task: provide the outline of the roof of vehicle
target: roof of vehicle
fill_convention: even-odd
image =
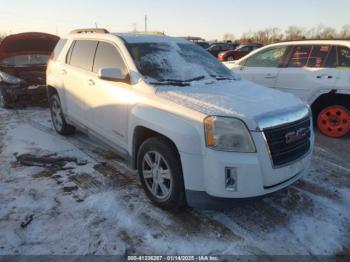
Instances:
[[[151,43],[160,42],[165,42],[184,43],[188,43],[189,41],[185,39],[176,37],[172,37],[164,35],[157,34],[153,34],[125,33],[113,33],[111,34],[122,38],[125,42],[130,43],[143,43],[147,42]]]
[[[291,45],[311,45],[309,44],[322,45],[326,44],[329,45],[343,45],[350,46],[350,39],[348,40],[307,40],[293,41],[289,41],[277,43],[269,45],[267,46],[274,46]]]
[[[151,43],[158,42],[167,42],[184,43],[188,43],[189,41],[183,38],[166,36],[163,32],[145,32],[117,33],[119,32],[111,33],[106,30],[107,29],[99,28],[87,29],[78,29],[71,32],[70,35],[73,38],[78,38],[76,37],[82,38],[105,39],[114,36],[118,37],[124,41],[128,43],[143,43],[147,42]]]

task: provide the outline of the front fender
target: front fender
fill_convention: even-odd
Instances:
[[[143,105],[141,106],[135,106],[130,112],[129,130],[130,130],[129,134],[134,134],[135,128],[141,126],[154,131],[170,139],[176,146],[179,152],[182,152],[190,154],[202,154],[203,152],[204,136],[203,125],[201,121],[196,122],[180,115],[161,110],[161,109]],[[133,145],[133,140],[128,146],[129,153],[132,153]],[[130,136],[131,139],[134,136]]]

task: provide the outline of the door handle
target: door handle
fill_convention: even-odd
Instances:
[[[328,76],[328,79],[332,79],[334,77],[332,76]]]
[[[89,86],[94,86],[95,85],[95,81],[91,79],[88,81]]]
[[[275,75],[267,74],[267,76],[266,74],[264,78],[267,79],[274,79],[277,77]]]

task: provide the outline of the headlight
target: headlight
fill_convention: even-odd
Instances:
[[[234,118],[227,117],[209,116],[204,121],[206,143],[207,147],[214,149],[214,150],[250,153],[256,152],[256,148],[252,139],[249,131],[246,126],[241,120]]]
[[[4,72],[0,71],[0,82],[4,82],[10,84],[18,84],[22,82],[22,80],[18,78]]]

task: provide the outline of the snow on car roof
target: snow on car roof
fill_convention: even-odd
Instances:
[[[115,35],[121,38],[125,41],[129,43],[142,43],[149,42],[147,43],[164,42],[184,43],[190,42],[182,38],[176,37],[172,37],[161,34],[157,34],[149,35],[151,34],[125,33],[113,33],[113,35]]]

